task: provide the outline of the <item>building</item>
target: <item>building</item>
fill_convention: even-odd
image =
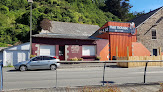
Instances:
[[[3,49],[7,48],[5,47],[0,47],[0,61],[3,60]]]
[[[134,22],[137,30],[137,42],[141,42],[151,53],[151,55],[155,55],[155,56],[159,55],[159,49],[160,47],[163,48],[163,7],[161,7],[152,11],[150,11],[150,12],[135,18],[136,19],[134,19],[129,22]],[[163,52],[163,49],[160,51]]]
[[[3,65],[6,66],[14,65],[15,64],[19,62],[24,61],[29,59],[29,43],[30,45],[29,41],[28,43],[21,44],[19,45],[6,48],[2,48],[0,51],[0,60],[4,61],[3,62]]]
[[[32,36],[32,54],[35,55],[50,55],[58,57],[61,60],[69,60],[73,58],[83,58],[83,60],[87,60],[87,61],[91,60],[95,60],[97,56],[100,56],[102,61],[104,60],[108,60],[108,40],[96,38],[97,37],[90,36],[94,33],[99,29],[99,26],[95,25],[82,24],[74,23],[60,22],[54,21],[52,21],[50,22],[51,26],[50,30],[46,30],[42,29],[42,31],[38,34]]]
[[[108,42],[109,46],[109,57],[112,61],[112,58],[116,56],[116,57],[120,57],[135,56],[149,56],[150,54],[150,53],[142,44],[137,42],[137,37],[136,39],[137,32],[135,28],[135,24],[130,22],[126,23],[128,22],[115,22],[109,21],[111,22],[108,22],[92,35],[95,36],[99,38],[108,39],[109,43]]]

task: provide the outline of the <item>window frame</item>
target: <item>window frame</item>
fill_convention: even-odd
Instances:
[[[42,61],[43,59],[43,57],[42,56],[37,56],[39,57],[35,57],[31,59],[32,63],[34,61]],[[40,58],[42,59],[40,60],[32,60],[35,59],[40,57]]]
[[[48,57],[49,59],[48,60],[54,60],[56,58],[49,56],[43,56],[42,59],[43,60],[45,61],[48,59],[44,60],[44,57]]]
[[[156,29],[152,29],[151,33],[152,37],[152,41],[153,40],[157,39],[157,33]],[[155,35],[152,33],[155,32]]]
[[[153,56],[158,56],[158,49],[154,48],[153,49]],[[156,55],[154,55],[154,50],[156,50]]]
[[[96,46],[97,45],[82,45],[82,56],[90,56],[96,56],[97,51]],[[90,52],[89,55],[84,55],[84,54],[83,50],[85,49],[83,49],[84,47],[85,46],[93,46],[94,48],[94,54],[92,55],[91,54]]]

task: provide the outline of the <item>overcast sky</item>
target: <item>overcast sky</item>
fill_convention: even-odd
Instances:
[[[151,10],[157,9],[158,8],[162,6],[163,6],[163,0],[130,0],[130,4],[133,6],[130,10],[130,12],[134,12],[135,11],[140,12],[145,11],[146,13],[150,11]]]

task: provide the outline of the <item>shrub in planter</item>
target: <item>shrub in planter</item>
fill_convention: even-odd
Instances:
[[[102,58],[100,56],[96,56],[96,60],[100,60]]]
[[[37,55],[30,55],[30,58],[32,58],[36,56]]]
[[[83,61],[83,58],[78,58],[78,61]]]
[[[78,58],[76,56],[75,58],[71,58],[70,61],[78,61]]]

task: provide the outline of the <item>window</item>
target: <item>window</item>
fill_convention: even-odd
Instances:
[[[156,39],[156,30],[154,28],[152,31],[152,39]]]
[[[82,46],[82,55],[85,56],[95,56],[96,50],[95,46]]]
[[[51,60],[56,59],[54,57],[44,56],[43,55],[43,60]]]
[[[153,55],[156,56],[157,56],[157,49],[153,49]]]
[[[40,57],[36,57],[31,60],[33,61],[38,61],[42,60],[42,56],[38,56]]]

